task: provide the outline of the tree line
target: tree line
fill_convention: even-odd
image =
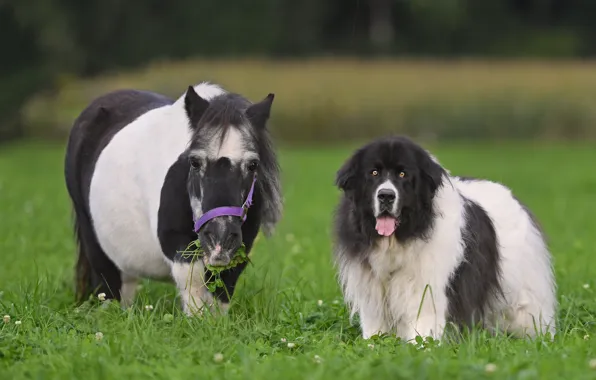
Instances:
[[[259,0],[179,0],[173,1],[151,0],[0,0],[0,43],[2,54],[0,61],[0,140],[19,135],[18,110],[31,94],[42,89],[51,89],[62,75],[92,76],[107,70],[134,67],[159,58],[180,59],[191,57],[233,57],[249,55],[286,58],[316,55],[385,56],[474,57],[592,57],[596,52],[596,1],[588,0]]]

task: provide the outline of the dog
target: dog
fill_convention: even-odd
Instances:
[[[551,260],[544,233],[533,214],[502,184],[482,179],[452,176],[433,155],[406,136],[386,136],[370,142],[354,152],[337,172],[335,184],[342,191],[334,219],[334,262],[344,298],[353,316],[358,313],[363,338],[368,339],[375,335],[392,334],[412,343],[418,335],[441,341],[447,326],[455,326],[457,331],[480,326],[495,334],[500,331],[512,336],[531,338],[548,333],[555,336],[556,287]]]

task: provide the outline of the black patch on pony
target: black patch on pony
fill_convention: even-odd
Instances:
[[[443,179],[446,174],[445,170],[431,158],[427,152],[408,138],[401,136],[391,136],[375,140],[356,151],[342,166],[337,173],[335,184],[343,191],[335,216],[335,233],[338,240],[350,255],[359,255],[367,253],[379,236],[375,228],[375,218],[372,206],[372,193],[377,186],[370,177],[370,171],[376,168],[396,172],[405,168],[409,173],[408,182],[399,190],[401,212],[399,225],[393,236],[401,244],[413,239],[427,239],[432,229],[436,213],[433,206],[433,199],[439,187],[443,185]]]
[[[482,321],[485,315],[489,310],[491,301],[503,294],[500,284],[501,271],[500,266],[500,255],[498,247],[498,240],[492,220],[483,208],[475,202],[462,196],[464,200],[464,215],[465,223],[461,231],[463,241],[465,245],[463,262],[456,269],[447,287],[446,292],[448,299],[448,320],[460,327],[471,327]]]
[[[172,100],[161,95],[149,92],[133,90],[122,90],[109,93],[97,98],[86,107],[75,121],[67,143],[65,159],[65,177],[67,189],[73,205],[74,217],[74,227],[78,248],[78,258],[76,266],[76,300],[81,303],[92,294],[105,293],[107,298],[120,299],[120,290],[122,283],[119,270],[107,256],[99,244],[93,228],[89,208],[89,197],[90,185],[96,162],[100,154],[116,133],[141,115],[153,109],[171,104]]]

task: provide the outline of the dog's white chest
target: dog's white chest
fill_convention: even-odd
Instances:
[[[372,271],[377,278],[383,282],[387,282],[395,275],[405,269],[408,264],[404,250],[399,248],[400,246],[393,237],[388,237],[380,240],[376,246],[374,251],[370,254],[368,260],[371,267]]]

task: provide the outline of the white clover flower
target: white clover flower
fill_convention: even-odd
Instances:
[[[20,325],[23,323],[19,320],[17,320],[16,322],[15,320],[15,325],[19,326]]]
[[[318,300],[317,302],[318,306],[322,306],[323,304],[323,300]]]
[[[6,324],[10,323],[11,317],[8,315],[4,315],[3,320],[4,323]]]
[[[281,342],[285,343],[287,341],[286,338],[281,338]]]
[[[583,339],[585,340],[589,340],[590,337],[589,334],[585,334],[587,335],[584,335]]]
[[[145,310],[149,311],[153,310],[153,305],[146,305],[145,308]]]
[[[95,335],[95,339],[98,341],[101,341],[102,340],[104,336],[102,332],[97,332]]]
[[[492,363],[487,363],[485,367],[485,372],[490,373],[496,372],[497,368],[496,364]]]
[[[216,353],[215,355],[214,353],[213,360],[217,363],[221,363],[224,359],[224,355],[221,353]]]
[[[314,355],[314,358],[313,358],[316,363],[320,363],[322,362],[322,358],[318,355]]]
[[[99,293],[97,296],[97,298],[101,301],[105,301],[106,299],[106,294],[104,293]]]
[[[287,347],[289,348],[293,348],[295,347],[295,343],[289,342],[288,344],[287,342]]]

